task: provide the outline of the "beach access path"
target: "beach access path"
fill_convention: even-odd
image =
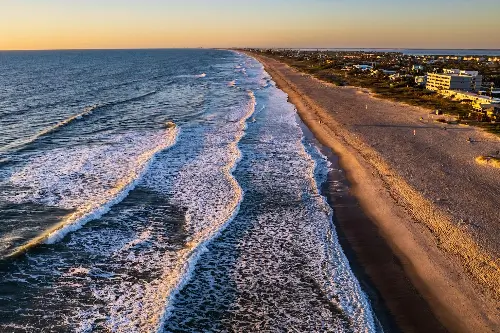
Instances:
[[[368,90],[354,87],[338,87],[298,71],[279,61],[253,53],[249,53],[263,64],[278,86],[289,95],[289,100],[297,107],[300,117],[322,144],[331,148],[339,157],[340,163],[352,185],[352,192],[400,261],[407,276],[447,329],[454,332],[493,332],[500,329],[499,307],[500,283],[499,257],[500,251],[500,169],[478,164],[475,160],[477,156],[497,154],[500,149],[500,138],[473,127],[440,123],[436,119],[448,117],[430,115],[430,110],[376,98]],[[386,299],[390,309],[392,300]],[[383,281],[374,282],[379,287]]]

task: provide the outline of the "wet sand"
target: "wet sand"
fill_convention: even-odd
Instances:
[[[350,87],[335,87],[301,73],[277,61],[252,54],[265,65],[266,69],[281,89],[288,93],[290,101],[296,106],[300,117],[321,143],[335,152],[350,184],[345,195],[326,189],[336,214],[339,236],[354,266],[372,287],[372,302],[379,302],[388,309],[399,329],[406,332],[435,332],[447,330],[454,332],[494,332],[500,329],[499,307],[500,273],[498,268],[500,205],[500,174],[496,169],[478,165],[473,161],[476,156],[490,154],[500,147],[498,138],[473,128],[438,124],[427,116],[428,110],[374,98],[368,91]],[[474,139],[475,143],[466,142],[469,137]]]

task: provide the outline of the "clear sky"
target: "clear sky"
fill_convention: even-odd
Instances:
[[[282,0],[54,0],[0,0],[0,49],[57,49],[80,48],[149,48],[192,47],[350,47],[415,48],[500,48],[500,0]]]

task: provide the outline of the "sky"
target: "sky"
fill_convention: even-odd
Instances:
[[[153,48],[218,47],[357,48],[481,48],[500,49],[500,0],[314,0],[92,0],[0,0],[0,50],[53,49]]]

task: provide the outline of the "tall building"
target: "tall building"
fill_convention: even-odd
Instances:
[[[476,71],[467,71],[455,69],[447,69],[444,73],[440,74],[432,73],[427,73],[427,79],[426,88],[433,91],[446,90],[475,91],[480,90],[482,83],[482,76]]]

